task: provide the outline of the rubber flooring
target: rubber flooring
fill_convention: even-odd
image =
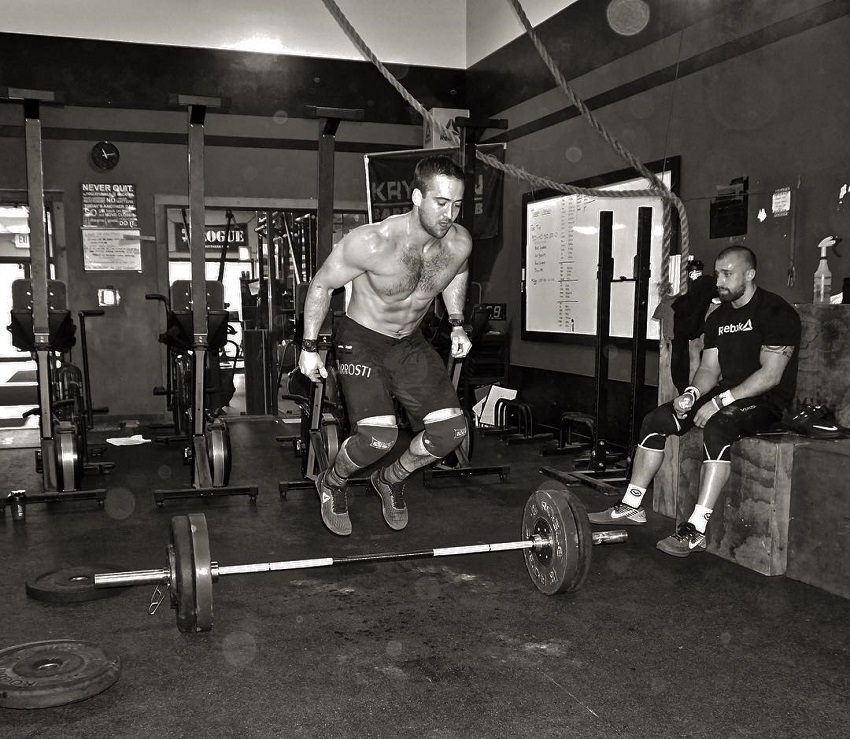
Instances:
[[[149,616],[153,586],[130,587],[104,599],[74,604],[45,603],[26,596],[26,582],[61,567],[84,566],[137,570],[164,568],[171,516],[204,512],[214,561],[227,565],[422,549],[519,539],[525,501],[545,479],[538,471],[544,465],[569,468],[571,457],[541,458],[537,446],[509,446],[495,437],[476,437],[474,464],[511,465],[505,483],[494,476],[440,479],[425,487],[420,472],[407,487],[411,523],[404,532],[392,532],[382,521],[378,499],[359,487],[350,508],[354,531],[348,538],[335,537],[322,526],[313,490],[291,490],[283,500],[277,482],[301,477],[291,445],[274,440],[296,428],[270,419],[233,422],[233,483],[259,486],[255,504],[243,496],[168,500],[158,509],[152,491],[190,486],[180,444],[108,447],[103,458],[117,463],[110,475],[87,477],[87,485],[109,490],[103,508],[91,501],[28,505],[24,521],[0,517],[0,647],[61,638],[96,643],[121,655],[121,678],[106,691],[78,703],[32,710],[0,709],[0,736],[9,737],[565,737],[846,737],[850,726],[850,602],[793,580],[764,577],[706,553],[676,560],[657,551],[653,544],[672,530],[673,521],[654,514],[622,544],[594,547],[588,579],[576,594],[545,596],[534,587],[519,551],[222,577],[213,587],[214,627],[208,634],[180,634],[167,601]],[[0,471],[8,489],[40,490],[31,449],[2,449]],[[611,498],[579,485],[571,490],[592,511],[610,505]]]

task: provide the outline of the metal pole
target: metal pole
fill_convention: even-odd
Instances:
[[[614,266],[613,253],[613,211],[600,211],[600,217],[598,270],[597,285],[597,337],[595,357],[596,381],[596,399],[595,403],[596,431],[590,455],[590,470],[596,472],[606,471],[608,457],[607,453],[608,365],[608,354],[610,347],[610,300]]]
[[[631,374],[631,403],[628,448],[632,450],[638,441],[639,429],[644,413],[643,403],[647,346],[647,329],[650,271],[651,234],[653,210],[651,207],[639,207],[638,212],[637,239],[634,273],[635,287],[633,309],[633,332]]]

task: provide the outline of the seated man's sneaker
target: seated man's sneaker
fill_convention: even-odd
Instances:
[[[657,543],[657,549],[667,554],[678,557],[688,557],[692,552],[699,551],[705,551],[706,547],[706,536],[695,528],[693,524],[686,522],[679,525],[677,529],[676,533],[662,540]]]
[[[383,481],[379,470],[370,475],[371,484],[381,500],[383,517],[388,526],[395,530],[401,530],[405,528],[408,522],[408,512],[404,498],[404,483],[390,483]]]
[[[600,525],[614,524],[625,525],[643,525],[647,522],[645,510],[642,507],[636,508],[623,503],[618,504],[601,512],[589,513],[588,516],[590,523]]]
[[[325,481],[327,469],[317,475],[315,482],[321,505],[321,516],[325,525],[332,533],[342,536],[351,535],[352,527],[348,512],[346,488],[327,485]]]

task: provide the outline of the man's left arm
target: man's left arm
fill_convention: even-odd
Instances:
[[[465,305],[468,281],[468,263],[466,259],[455,276],[442,292],[443,300],[448,313],[451,326],[451,356],[455,358],[464,358],[471,349],[472,345],[463,327],[464,319],[463,313]]]
[[[799,317],[794,309],[789,305],[784,305],[775,309],[769,320],[760,350],[760,368],[738,385],[721,394],[718,399],[723,406],[734,400],[758,396],[767,392],[779,384],[787,365],[799,345],[801,330]]]
[[[735,400],[752,397],[766,393],[780,383],[784,371],[794,352],[797,347],[790,345],[762,345],[760,352],[760,368],[736,387],[729,389]]]

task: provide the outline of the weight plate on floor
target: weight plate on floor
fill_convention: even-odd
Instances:
[[[212,627],[213,615],[211,559],[207,526],[204,514],[188,514],[188,519],[192,541],[192,548],[194,567],[194,582],[195,614],[196,630],[202,632],[210,631]]]
[[[565,592],[573,592],[583,584],[592,550],[592,539],[588,537],[590,549],[583,553],[579,532],[579,526],[570,503],[571,494],[563,486],[559,487],[556,482],[543,482],[527,501],[523,514],[522,535],[524,539],[531,539],[536,535],[548,540],[549,544],[541,549],[524,550],[526,567],[536,587],[545,594],[550,595]]]
[[[17,709],[43,708],[68,704],[86,699],[104,691],[118,680],[121,670],[121,661],[117,655],[94,644],[67,640],[53,640],[23,644],[0,650],[0,706]]]
[[[172,607],[176,610],[176,621],[179,630],[184,633],[195,633],[197,625],[195,607],[194,562],[192,548],[192,540],[189,521],[187,516],[174,516],[171,523],[171,545],[174,555],[174,566],[175,576],[170,582]]]
[[[26,583],[26,592],[28,596],[36,600],[53,603],[76,603],[100,599],[115,596],[125,591],[127,587],[105,588],[94,588],[94,574],[121,571],[115,568],[100,566],[77,566],[63,568],[42,574]]]

